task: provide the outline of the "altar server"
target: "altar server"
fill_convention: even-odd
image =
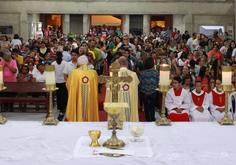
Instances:
[[[209,103],[208,94],[202,90],[202,82],[198,80],[196,80],[195,83],[195,90],[194,90],[189,94],[190,96],[191,104],[190,111],[190,115],[193,122],[202,121],[212,121],[212,117],[208,109],[209,107]]]
[[[66,86],[68,90],[68,101],[67,105],[66,116],[67,120],[72,121],[99,121],[98,110],[98,77],[97,72],[91,69],[87,66],[89,64],[88,59],[86,56],[80,56],[77,61],[78,63],[79,68],[72,71],[68,79],[67,80]]]
[[[173,84],[173,88],[169,91],[166,93],[165,104],[166,107],[168,111],[168,118],[171,119],[172,122],[189,122],[189,111],[191,104],[191,103],[188,92],[184,89],[180,87],[181,85],[181,78],[178,76],[174,76],[172,84]]]
[[[225,111],[225,94],[226,94],[221,88],[221,80],[217,79],[216,82],[216,86],[211,92],[209,95],[210,109],[213,117],[213,121],[217,121],[221,120],[224,116],[225,114],[224,109]],[[228,115],[232,120],[232,112],[231,114],[230,110],[232,106],[231,103],[231,99],[228,94]]]
[[[118,102],[126,102],[129,104],[129,108],[126,108],[122,109],[120,116],[120,118],[122,121],[131,122],[137,122],[139,121],[138,108],[138,87],[139,81],[136,73],[131,71],[127,69],[128,67],[128,61],[126,57],[123,56],[119,58],[118,62],[120,65],[120,76],[122,76],[122,77],[130,75],[133,79],[131,83],[121,82],[119,83],[120,87],[121,87],[119,92],[118,93]],[[112,94],[110,90],[107,90],[106,93],[105,102],[112,102]],[[107,83],[106,85],[107,89],[109,87],[109,83]]]

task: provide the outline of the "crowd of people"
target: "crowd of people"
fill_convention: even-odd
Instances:
[[[140,82],[138,85],[138,94],[140,105],[140,110],[144,110],[147,121],[155,121],[155,110],[161,107],[161,101],[160,93],[156,91],[159,83],[159,78],[160,65],[165,64],[170,65],[170,75],[172,90],[167,93],[165,102],[168,113],[168,117],[173,121],[215,121],[221,119],[224,115],[224,92],[221,91],[222,65],[227,65],[232,66],[232,83],[236,83],[236,46],[234,40],[230,39],[226,31],[220,38],[217,31],[210,38],[203,34],[192,33],[191,37],[187,30],[181,35],[179,30],[169,27],[165,30],[162,28],[153,29],[149,35],[143,33],[141,36],[137,34],[123,34],[119,28],[108,30],[104,24],[100,29],[93,28],[86,34],[77,35],[72,32],[67,35],[63,34],[58,30],[49,30],[49,28],[43,31],[43,36],[37,39],[30,39],[26,41],[16,33],[12,39],[5,36],[1,36],[0,45],[0,65],[4,65],[3,77],[5,82],[45,82],[45,65],[55,65],[56,85],[59,89],[57,92],[57,107],[60,112],[59,119],[61,120],[65,113],[67,95],[66,82],[71,72],[78,68],[77,59],[81,56],[86,56],[89,62],[88,67],[96,71],[98,75],[104,74],[105,65],[110,66],[113,62],[117,62],[122,57],[126,57],[128,64],[128,69],[136,73]],[[98,84],[98,92],[101,93],[102,84]],[[4,93],[8,97],[14,97],[14,94]],[[228,113],[232,119],[232,114]]]

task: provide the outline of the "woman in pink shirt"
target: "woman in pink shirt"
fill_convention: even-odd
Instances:
[[[17,82],[16,75],[17,69],[17,65],[15,61],[11,58],[11,54],[9,53],[5,53],[4,56],[4,61],[3,59],[0,63],[0,65],[3,65],[3,81],[6,82]]]
[[[5,53],[4,56],[4,61],[3,59],[0,63],[0,65],[3,65],[3,82],[17,82],[16,75],[17,69],[17,65],[15,61],[11,58],[11,54],[9,53]],[[12,92],[2,92],[1,95],[3,97],[15,97],[16,93]],[[13,103],[10,103],[10,106],[7,104],[9,103],[4,103],[4,108],[6,108],[2,111],[6,111],[7,107],[9,107],[10,107],[10,111],[13,111]]]

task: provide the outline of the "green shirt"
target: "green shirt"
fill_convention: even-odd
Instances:
[[[120,31],[116,31],[116,32],[118,35],[119,37],[121,35],[121,31],[119,30]]]
[[[112,52],[114,47],[115,47],[115,44],[112,40],[109,44],[109,48],[111,48]]]
[[[89,51],[92,51],[94,53],[95,57],[96,60],[100,60],[101,58],[101,56],[99,50],[96,48],[95,47],[93,51],[91,50]],[[97,68],[97,66],[98,62],[95,67],[95,71]]]

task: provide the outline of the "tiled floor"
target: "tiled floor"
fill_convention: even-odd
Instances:
[[[43,121],[47,114],[46,115],[46,110],[38,110],[40,111],[32,110],[26,110],[26,112],[23,112],[18,110],[14,110],[14,112],[2,112],[2,116],[6,118],[7,120],[12,121]],[[59,114],[59,112],[57,112],[57,106],[55,106],[53,112],[54,117],[57,118]],[[34,105],[28,105],[27,104],[27,108],[29,106],[29,107]]]
[[[14,112],[2,112],[2,116],[6,118],[7,120],[12,121],[43,121],[45,119],[46,115],[46,110],[40,110],[38,111],[34,110],[30,110],[30,109],[26,111],[28,112],[23,112],[18,110],[14,110]],[[60,113],[57,111],[57,106],[55,106],[53,110],[53,114],[56,119]],[[155,112],[155,118],[158,119],[160,118],[160,116],[158,112]],[[35,105],[29,105],[28,103],[27,107],[32,107]],[[17,106],[19,105],[14,105]]]

